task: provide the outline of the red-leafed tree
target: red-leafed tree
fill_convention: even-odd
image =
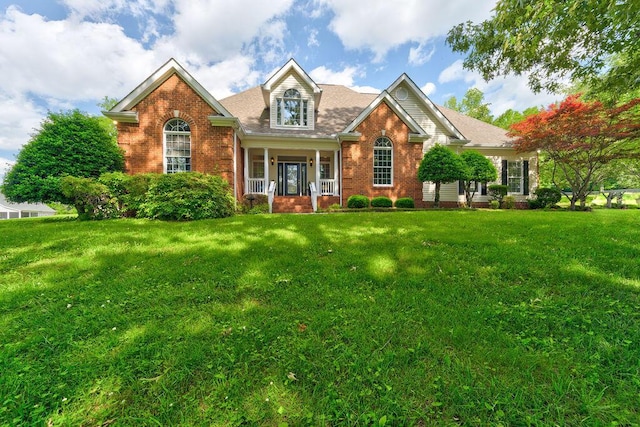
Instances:
[[[640,157],[640,97],[616,107],[608,107],[598,101],[586,102],[580,99],[580,95],[571,95],[558,104],[552,104],[545,110],[511,126],[510,135],[516,138],[514,145],[517,152],[539,151],[548,159],[553,162],[552,182],[561,189],[560,181],[567,183],[572,191],[570,195],[565,193],[570,200],[572,210],[575,210],[577,201],[584,207],[587,195],[593,184],[600,181],[606,165],[615,160],[636,158]]]

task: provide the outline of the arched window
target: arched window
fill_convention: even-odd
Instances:
[[[282,98],[277,98],[277,124],[281,126],[307,126],[308,120],[308,102],[306,99],[302,99],[300,92],[296,89],[287,89],[284,93]]]
[[[191,171],[191,134],[189,125],[186,121],[179,119],[172,119],[165,124],[164,131],[165,161],[165,167],[166,173],[186,172]]]
[[[390,186],[393,184],[392,180],[393,174],[393,146],[391,140],[386,137],[379,137],[374,144],[374,164],[373,168],[374,176],[373,182],[374,186]]]

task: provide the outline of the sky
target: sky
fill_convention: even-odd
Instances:
[[[121,99],[170,58],[174,58],[216,98],[220,99],[265,82],[270,75],[293,57],[316,83],[342,84],[364,92],[378,92],[388,87],[405,71],[436,104],[442,104],[453,95],[460,99],[472,86],[482,90],[495,117],[510,108],[518,110],[553,103],[558,96],[547,94],[534,94],[528,89],[526,76],[511,76],[486,82],[476,73],[462,68],[463,56],[452,52],[445,39],[450,27],[465,21],[479,22],[490,17],[496,0],[223,0],[0,0],[0,178],[13,162],[22,146],[27,143],[49,111],[57,112],[77,108],[89,114],[100,115],[99,103],[106,97]]]

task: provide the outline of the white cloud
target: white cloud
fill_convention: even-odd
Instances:
[[[128,13],[134,16],[140,16],[149,13],[161,13],[165,11],[171,0],[60,0],[72,13],[76,19],[82,19],[86,17],[96,18],[111,15],[118,13]]]
[[[355,78],[364,77],[364,73],[360,67],[350,66],[346,66],[342,71],[334,71],[324,66],[320,66],[309,72],[310,77],[317,83],[332,84],[347,86],[353,90],[362,93],[379,93],[380,89],[370,86],[362,86],[354,84]]]
[[[0,183],[2,183],[4,177],[9,170],[15,163],[15,161],[0,157]]]
[[[307,46],[311,48],[312,47],[316,47],[320,46],[320,43],[317,38],[318,34],[319,33],[317,29],[313,29],[309,30],[309,35],[307,41]]]
[[[276,44],[283,36],[282,32],[274,34],[274,27],[269,27],[270,21],[285,13],[293,5],[293,0],[271,0],[267,2],[260,0],[237,0],[232,2],[220,0],[174,0],[176,13],[173,18],[175,33],[161,37],[154,49],[158,49],[163,52],[169,52],[171,56],[180,56],[186,52],[190,52],[189,56],[191,63],[211,63],[223,60],[241,51],[258,36],[262,36],[263,40],[270,37],[274,39]]]
[[[436,90],[436,86],[434,83],[430,82],[429,82],[420,88],[424,94],[428,96],[435,92]]]
[[[431,50],[427,50],[427,46],[421,42],[418,46],[410,48],[408,61],[410,65],[418,66],[424,64],[429,61],[435,52],[435,46],[431,46]]]
[[[106,95],[119,96],[137,85],[148,71],[149,63],[156,63],[153,53],[144,50],[138,42],[127,37],[120,26],[106,23],[76,22],[70,20],[60,21],[49,21],[39,15],[26,15],[14,7],[9,7],[0,25],[0,45],[4,47],[0,52],[0,91],[14,94],[33,93],[39,96],[69,100],[85,100],[101,98]]]
[[[509,108],[520,111],[533,106],[547,105],[556,101],[559,95],[546,93],[533,93],[528,86],[528,79],[527,75],[511,75],[504,77],[500,77],[487,82],[477,72],[465,70],[462,65],[462,60],[457,60],[439,74],[438,82],[442,84],[462,81],[469,84],[469,88],[474,87],[482,91],[484,94],[486,102],[490,103],[490,109],[492,114],[497,117]]]
[[[37,106],[30,100],[22,95],[9,95],[0,91],[0,118],[0,145],[0,150],[12,150],[17,151],[27,142],[47,113],[45,110]]]
[[[222,99],[234,93],[234,88],[244,88],[258,84],[260,74],[253,69],[254,61],[251,57],[241,55],[237,55],[228,59],[212,65],[208,65],[188,67],[190,73],[217,99]]]
[[[388,51],[407,42],[417,42],[422,43],[432,38],[445,35],[452,26],[467,20],[477,21],[489,18],[491,9],[495,6],[495,0],[455,1],[444,2],[437,0],[396,0],[392,2],[385,0],[370,0],[364,5],[360,2],[349,2],[341,0],[316,0],[317,4],[331,9],[334,14],[330,24],[331,30],[336,33],[347,49],[370,49],[374,54],[374,61],[380,62]]]

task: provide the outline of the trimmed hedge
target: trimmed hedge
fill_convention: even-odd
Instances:
[[[397,208],[410,209],[415,208],[415,203],[413,199],[409,197],[406,197],[402,198],[398,198],[395,202],[395,207]]]
[[[207,175],[195,172],[188,172],[162,175],[152,181],[146,196],[146,200],[141,205],[138,215],[154,219],[171,220],[192,220],[227,217],[234,215],[234,205],[229,184],[219,176]]]
[[[542,187],[536,189],[534,193],[535,198],[528,201],[530,208],[534,209],[551,207],[555,205],[560,201],[562,197],[562,193],[558,189],[554,188],[546,188]]]
[[[385,208],[390,208],[394,205],[393,204],[391,199],[385,196],[377,196],[379,197],[374,197],[371,201],[371,205],[372,207]]]
[[[347,205],[348,208],[357,209],[368,208],[369,206],[369,198],[363,195],[353,195],[348,198]]]

